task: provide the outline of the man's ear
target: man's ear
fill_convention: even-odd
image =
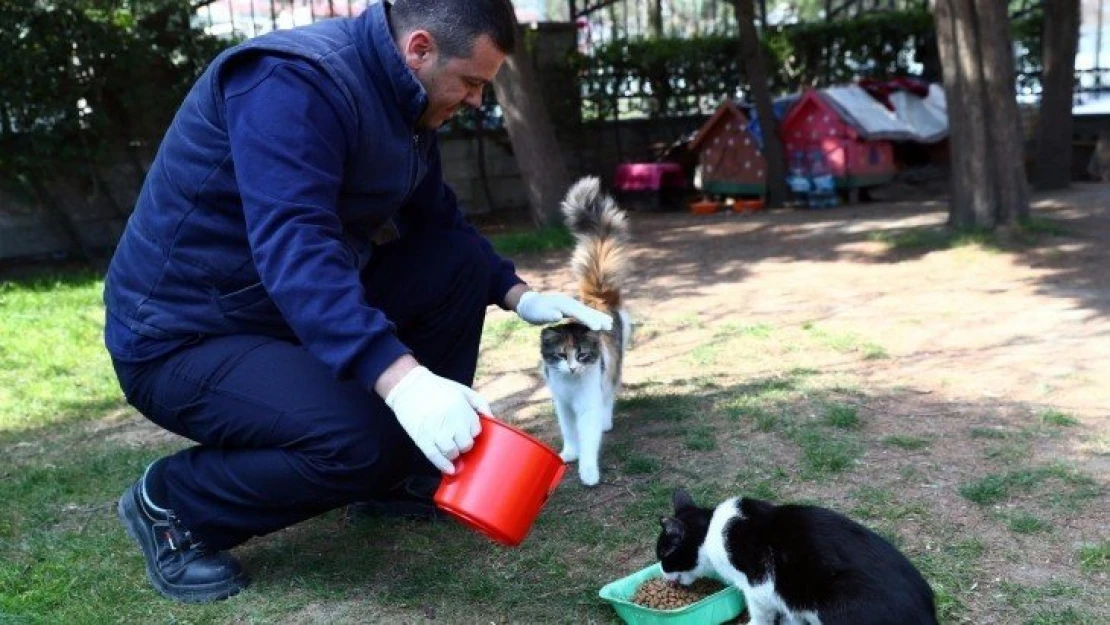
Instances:
[[[434,38],[427,30],[417,29],[406,35],[403,41],[401,51],[407,65],[410,69],[415,70],[435,62],[438,51]]]

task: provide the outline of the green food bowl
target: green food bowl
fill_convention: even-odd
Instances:
[[[729,585],[719,577],[714,578],[726,584],[726,588],[690,605],[675,610],[659,610],[633,603],[631,600],[640,584],[649,579],[662,576],[661,564],[656,563],[641,570],[605,585],[599,592],[600,598],[610,603],[622,620],[630,625],[716,625],[737,617],[745,610],[745,602],[742,594],[735,586]]]

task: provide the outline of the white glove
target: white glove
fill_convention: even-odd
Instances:
[[[595,331],[601,330],[608,331],[612,329],[613,320],[611,315],[589,307],[571,297],[561,294],[543,294],[532,291],[526,291],[519,299],[516,309],[517,314],[524,320],[533,325],[540,325],[558,322],[565,317],[573,318]]]
[[[472,448],[474,440],[481,430],[477,412],[492,414],[489,405],[478,393],[463,385],[436,375],[423,366],[418,366],[407,373],[386,396],[385,402],[394,412],[399,422],[423,454],[444,473],[454,474],[455,470],[451,461]]]

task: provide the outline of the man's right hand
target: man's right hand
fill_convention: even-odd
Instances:
[[[464,385],[436,375],[423,366],[417,365],[407,371],[385,396],[385,402],[394,412],[399,422],[421,451],[435,466],[445,473],[454,474],[455,470],[451,461],[472,448],[474,438],[481,430],[477,413],[491,414],[489,404],[477,393]]]

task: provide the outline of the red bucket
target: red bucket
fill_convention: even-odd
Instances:
[[[559,484],[566,465],[556,452],[535,438],[511,426],[480,414],[482,429],[472,449],[453,461],[456,471],[455,475],[444,475],[433,499],[438,507],[500,544],[514,546],[522,542],[549,496]]]

